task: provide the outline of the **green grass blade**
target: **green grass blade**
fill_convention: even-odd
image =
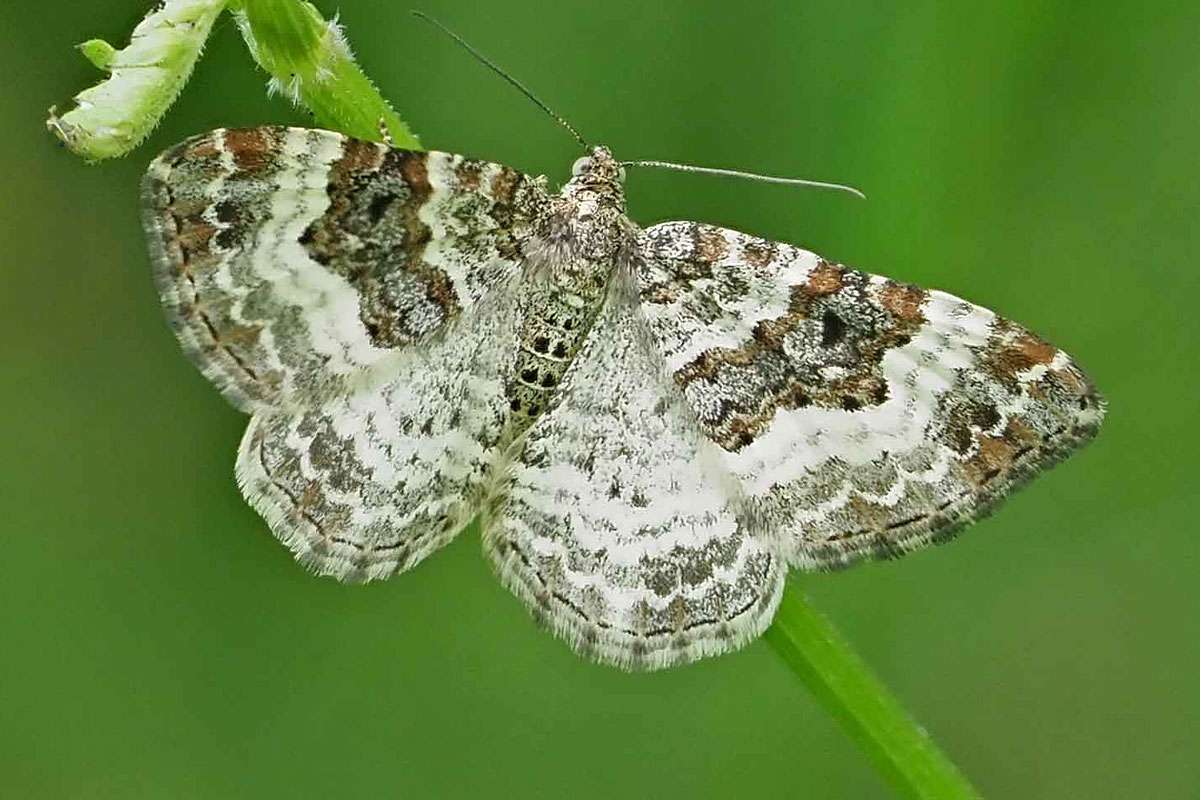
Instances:
[[[963,775],[871,671],[831,623],[811,606],[795,584],[789,582],[774,622],[764,636],[832,716],[836,718],[889,782],[902,796],[922,800],[977,800],[980,796]]]

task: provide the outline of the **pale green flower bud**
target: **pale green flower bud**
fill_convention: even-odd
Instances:
[[[228,0],[168,0],[160,9],[151,13],[133,30],[129,46],[118,50],[102,40],[90,40],[80,45],[80,50],[95,65],[111,74],[107,80],[78,94],[74,99],[76,107],[59,117],[52,107],[47,125],[72,151],[91,162],[123,155],[133,149],[150,133],[185,85],[215,20]]]

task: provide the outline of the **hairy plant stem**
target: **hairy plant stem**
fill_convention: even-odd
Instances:
[[[336,20],[327,22],[315,7],[301,0],[231,0],[230,5],[251,53],[259,65],[271,75],[270,88],[305,106],[311,111],[318,126],[343,132],[358,138],[381,141],[385,131],[393,146],[409,149],[423,149],[418,139],[382,96],[353,59],[349,46]]]

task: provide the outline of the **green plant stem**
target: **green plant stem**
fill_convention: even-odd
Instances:
[[[385,127],[393,146],[409,149],[423,149],[418,139],[382,96],[356,63],[337,23],[327,22],[316,8],[302,0],[235,0],[229,5],[237,18],[248,47],[258,64],[271,75],[271,87],[311,110],[317,125],[364,139],[381,141]]]
[[[903,796],[923,800],[976,799],[980,796],[965,777],[935,744],[924,729],[914,721],[829,621],[812,607],[796,585],[789,581],[774,622],[764,636],[826,709],[843,727],[894,788]]]

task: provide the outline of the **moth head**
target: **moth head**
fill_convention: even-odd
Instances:
[[[625,182],[625,169],[613,158],[612,154],[606,147],[598,146],[593,149],[591,153],[576,160],[572,167],[572,183],[581,184],[614,184],[619,186]]]
[[[624,213],[625,204],[623,182],[624,170],[606,147],[596,147],[588,155],[575,160],[572,169],[572,179],[563,187],[562,195],[583,218],[590,218],[603,208],[609,213]]]

